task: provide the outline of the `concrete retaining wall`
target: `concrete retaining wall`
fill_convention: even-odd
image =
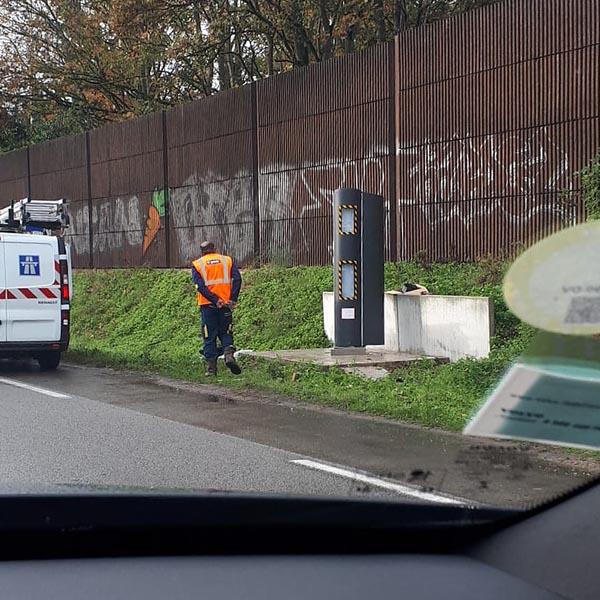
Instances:
[[[493,303],[488,297],[440,296],[436,295],[416,296],[404,295],[398,292],[386,292],[384,301],[385,349],[422,355],[449,358],[452,362],[466,357],[483,358],[489,355],[490,343],[494,328]],[[333,343],[334,335],[334,304],[333,293],[326,291],[323,295],[324,329],[328,339]]]

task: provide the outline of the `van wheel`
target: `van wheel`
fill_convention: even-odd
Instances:
[[[50,351],[38,355],[37,359],[41,370],[44,371],[56,370],[59,365],[61,358],[61,351]]]

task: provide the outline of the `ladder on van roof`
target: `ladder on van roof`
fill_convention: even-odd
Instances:
[[[67,211],[68,201],[63,198],[56,200],[32,200],[26,197],[0,210],[0,228],[17,232],[62,235],[71,222]]]

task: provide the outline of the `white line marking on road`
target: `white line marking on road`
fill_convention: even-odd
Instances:
[[[399,493],[408,496],[432,502],[457,505],[465,505],[469,503],[465,500],[460,499],[423,491],[419,490],[409,486],[396,483],[349,469],[304,459],[298,459],[289,461],[309,468],[352,479],[364,483]]]
[[[29,390],[38,393],[46,395],[51,397],[63,399],[68,399],[72,396],[58,392],[34,386],[18,381],[4,378],[0,378],[0,383]]]

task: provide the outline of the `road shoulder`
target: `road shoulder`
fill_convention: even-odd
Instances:
[[[209,430],[223,433],[314,458],[330,464],[347,466],[385,478],[485,503],[509,505],[529,505],[563,492],[600,473],[600,460],[583,455],[571,454],[561,449],[532,444],[472,438],[460,434],[392,421],[384,418],[345,412],[268,393],[249,390],[233,390],[216,385],[198,384],[171,379],[154,374],[85,366],[67,362],[57,374],[36,374],[35,381],[45,378],[44,383],[60,391],[70,391],[104,402]]]

